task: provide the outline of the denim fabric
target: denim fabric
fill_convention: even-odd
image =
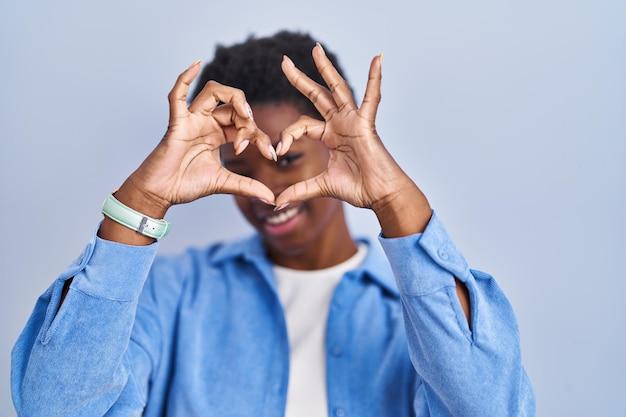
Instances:
[[[204,249],[190,249],[180,256],[155,256],[158,244],[138,248],[104,241],[94,236],[86,250],[39,299],[31,317],[13,349],[12,379],[13,401],[20,416],[283,416],[288,382],[289,348],[282,308],[276,294],[271,266],[258,235],[242,241],[216,244]],[[370,248],[362,266],[344,275],[332,298],[326,332],[328,404],[329,416],[343,417],[392,416],[534,416],[535,408],[534,392],[522,365],[516,321],[509,303],[490,275],[470,269],[434,213],[425,233],[398,239],[378,238],[384,252],[373,242],[362,240]],[[473,326],[469,327],[455,293],[455,276],[470,289]],[[58,309],[63,282],[74,277],[64,304]]]

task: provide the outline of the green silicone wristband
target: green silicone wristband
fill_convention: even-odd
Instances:
[[[111,194],[106,198],[102,207],[102,213],[116,222],[121,224],[146,236],[156,239],[160,239],[164,237],[169,233],[170,225],[165,219],[155,219],[142,214],[136,211],[120,202]]]

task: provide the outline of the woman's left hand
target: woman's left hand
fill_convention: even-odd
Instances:
[[[374,57],[371,63],[365,95],[360,107],[356,103],[348,83],[342,78],[327,57],[320,44],[314,47],[312,54],[317,67],[330,90],[316,83],[298,69],[288,57],[284,57],[282,64],[283,71],[293,86],[310,99],[325,120],[319,120],[305,115],[282,132],[277,152],[279,156],[287,152],[293,141],[303,136],[322,141],[328,147],[330,154],[327,169],[316,177],[294,184],[283,191],[276,199],[276,206],[281,206],[292,201],[299,201],[322,196],[340,199],[354,206],[373,209],[379,217],[389,211],[390,207],[407,200],[407,196],[412,197],[412,203],[418,203],[430,218],[430,208],[426,199],[416,185],[403,171],[386,149],[376,131],[375,120],[381,97],[381,71],[382,55]],[[398,207],[394,207],[393,212],[397,212]]]

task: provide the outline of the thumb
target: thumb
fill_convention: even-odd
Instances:
[[[258,198],[270,205],[275,205],[275,195],[266,185],[254,179],[236,174],[223,168],[221,173],[225,174],[225,178],[218,192],[225,194],[229,194],[253,198]]]
[[[328,196],[321,184],[322,183],[321,179],[323,174],[317,176],[294,184],[285,189],[277,198],[276,196],[275,204],[277,208],[282,208],[292,202],[303,201],[318,197]]]

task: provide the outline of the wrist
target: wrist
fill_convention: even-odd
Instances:
[[[382,230],[383,236],[387,238],[401,237],[423,232],[429,221],[432,215],[432,210],[426,197],[416,185],[411,182],[411,184],[398,189],[372,204],[371,207],[376,215]]]
[[[118,223],[145,236],[155,239],[160,239],[164,237],[169,233],[170,225],[165,219],[156,219],[139,212],[125,205],[115,198],[111,193],[105,200],[102,208],[102,212],[105,216]]]
[[[149,193],[134,185],[131,179],[126,180],[120,188],[112,193],[117,200],[128,207],[147,216],[157,219],[163,219],[171,205],[171,204],[165,200],[157,197]]]
[[[126,181],[120,188],[112,194],[119,203],[136,212],[140,213],[141,216],[147,216],[153,219],[163,219],[169,207],[151,197],[145,193],[132,186],[131,181]],[[137,228],[130,227],[119,222],[105,215],[102,223],[98,232],[98,236],[103,239],[129,245],[148,245],[153,243],[156,239],[150,236],[140,233]]]

